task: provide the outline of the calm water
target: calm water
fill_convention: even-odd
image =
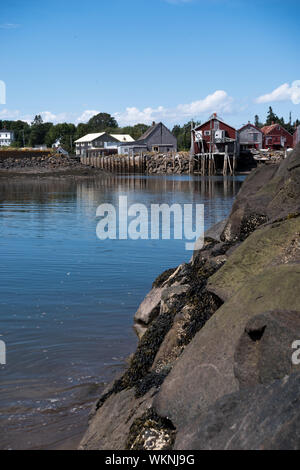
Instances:
[[[228,178],[150,177],[107,177],[95,180],[69,180],[47,179],[39,181],[20,180],[9,183],[0,182],[0,250],[1,260],[0,283],[0,338],[7,344],[7,366],[0,366],[0,449],[75,448],[87,425],[87,415],[92,402],[98,397],[104,386],[124,365],[124,359],[136,348],[136,339],[132,329],[133,316],[139,304],[149,289],[155,277],[164,270],[189,260],[192,252],[185,252],[184,241],[99,241],[96,236],[96,207],[103,202],[117,203],[119,195],[127,195],[129,204],[137,202],[149,205],[153,203],[205,203],[205,228],[227,216],[244,177]]]

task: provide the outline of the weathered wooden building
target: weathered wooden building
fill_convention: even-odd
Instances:
[[[273,150],[277,150],[291,148],[293,147],[293,136],[284,128],[279,124],[271,124],[273,125],[263,127],[262,130],[264,134],[264,147],[269,148]]]
[[[136,141],[132,143],[125,144],[121,144],[119,148],[119,153],[127,155],[133,155],[137,154],[141,152],[155,152],[166,153],[174,151],[177,151],[177,139],[163,123],[157,123],[153,122],[152,126]]]
[[[207,121],[192,129],[192,148],[194,155],[205,154],[223,154],[227,153],[235,156],[237,149],[237,130],[218,117],[215,112]]]
[[[115,134],[111,135],[104,132],[96,133],[88,134],[79,139],[75,141],[76,149],[76,156],[86,156],[89,150],[95,149],[102,150],[102,154],[111,153],[118,153],[118,147],[122,144],[128,142],[134,142],[134,139],[130,135],[120,134]]]
[[[238,148],[239,152],[251,149],[262,149],[264,140],[264,134],[261,129],[258,128],[249,122],[249,123],[245,125],[238,130]]]
[[[295,132],[293,136],[293,147],[295,147],[299,142],[300,144],[300,124],[297,128],[296,126]]]

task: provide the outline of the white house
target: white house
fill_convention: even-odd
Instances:
[[[61,147],[61,139],[59,138],[52,144],[52,148],[54,149],[58,149],[57,148]]]
[[[0,146],[3,147],[7,147],[11,145],[14,140],[14,133],[13,131],[9,131],[5,129],[1,129],[3,130],[0,130]]]
[[[128,134],[110,134],[113,139],[116,139],[112,142],[107,142],[104,144],[104,148],[110,149],[114,149],[117,151],[121,144],[134,142],[134,139]]]
[[[76,149],[76,156],[86,156],[88,151],[94,149],[113,150],[118,151],[118,147],[122,144],[128,142],[135,142],[130,135],[116,134],[108,134],[104,132],[96,133],[88,134],[75,141]]]

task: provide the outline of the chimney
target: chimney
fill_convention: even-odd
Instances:
[[[154,120],[152,123],[152,126],[155,126],[156,124]]]

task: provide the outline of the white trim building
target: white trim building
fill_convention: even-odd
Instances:
[[[3,130],[0,130],[0,147],[9,147],[12,143],[14,140],[14,133],[13,131],[9,131],[5,129],[1,129]]]
[[[86,156],[88,150],[98,149],[109,150],[115,150],[118,154],[118,148],[121,144],[134,142],[134,139],[130,135],[124,134],[108,134],[104,132],[96,133],[88,134],[75,141],[76,151],[76,156]]]

